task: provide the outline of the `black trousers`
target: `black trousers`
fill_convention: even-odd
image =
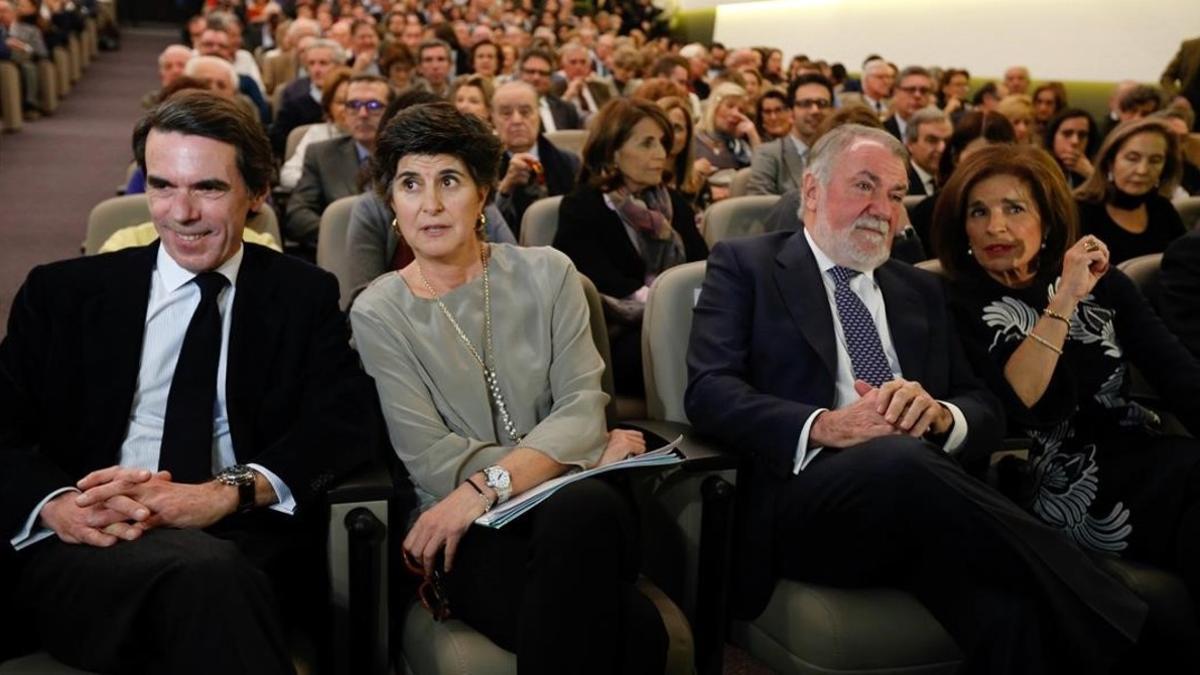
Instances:
[[[776,565],[781,576],[836,586],[892,586],[911,591],[954,637],[966,655],[966,673],[1105,673],[1138,637],[1145,615],[1145,604],[1113,578],[1101,570],[1066,537],[1032,517],[998,493],[968,475],[938,448],[909,437],[886,437],[843,450],[826,450],[789,482],[777,502]]]
[[[639,566],[637,524],[631,502],[619,488],[601,479],[587,479],[567,486],[526,515],[499,530],[472,526],[459,545],[452,573],[447,576],[447,589],[453,617],[461,619],[503,648],[516,653],[519,674],[662,674],[669,640],[656,606],[634,588]]]
[[[300,534],[306,529],[285,515],[263,510],[227,519],[209,530],[153,529],[134,542],[120,542],[108,548],[66,544],[53,537],[22,552],[16,583],[17,603],[31,623],[42,648],[62,662],[86,670],[107,673],[294,673],[277,597],[301,601],[306,607],[327,605],[326,597],[313,585],[312,540]],[[305,585],[286,592],[293,582]]]

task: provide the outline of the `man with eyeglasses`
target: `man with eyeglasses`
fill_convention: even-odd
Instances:
[[[284,232],[286,239],[298,245],[296,253],[305,257],[315,257],[321,214],[328,205],[340,198],[357,194],[362,190],[367,165],[374,151],[376,137],[384,110],[396,94],[384,77],[372,75],[357,75],[349,79],[346,91],[346,114],[350,135],[313,144],[307,149],[301,176],[288,201]]]
[[[898,140],[904,141],[909,120],[916,111],[929,105],[933,91],[933,81],[928,71],[921,66],[907,66],[900,74],[893,94],[892,105],[892,113],[884,123],[884,128]]]
[[[532,86],[538,96],[538,112],[543,132],[570,129],[584,129],[582,118],[575,106],[554,95],[551,90],[552,84],[552,70],[555,57],[548,51],[537,48],[532,48],[523,53],[517,65],[517,73],[522,81]]]
[[[782,194],[801,185],[809,150],[817,138],[819,127],[831,109],[833,100],[832,84],[822,74],[802,74],[793,80],[788,89],[788,99],[792,104],[791,112],[793,123],[791,133],[784,137],[762,144],[755,150],[751,165],[751,173],[746,192],[753,195]]]

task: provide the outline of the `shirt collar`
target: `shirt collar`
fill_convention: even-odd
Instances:
[[[823,277],[828,279],[828,271],[837,265],[819,246],[814,240],[806,226],[803,231]],[[867,278],[874,284],[873,270],[865,272],[861,272],[861,275]]]
[[[789,137],[793,143],[798,154],[803,158],[805,158],[809,148],[803,141],[793,134],[789,134]]]
[[[933,176],[920,167],[916,162],[910,160],[910,164],[922,182],[924,187],[928,188],[932,180]]]
[[[165,246],[160,244],[157,256],[156,266],[165,286],[170,292],[174,292],[195,278],[197,274],[181,267],[168,253]],[[215,270],[227,278],[231,287],[236,286],[236,280],[244,255],[245,245],[243,244],[234,255]]]
[[[358,161],[360,165],[365,161],[370,158],[371,154],[370,150],[357,141],[355,141],[355,147]]]

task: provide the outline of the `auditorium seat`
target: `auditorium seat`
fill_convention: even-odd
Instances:
[[[1200,227],[1200,196],[1192,196],[1173,200],[1173,203],[1183,222],[1185,229],[1190,230]]]
[[[316,260],[318,266],[332,273],[337,277],[340,291],[340,305],[343,310],[348,309],[353,289],[349,287],[347,263],[347,236],[351,213],[360,195],[354,195],[341,198],[328,205],[322,213],[319,227]]]
[[[88,216],[86,235],[81,247],[84,255],[94,255],[109,237],[118,230],[152,221],[146,194],[135,194],[109,198],[96,205]],[[247,220],[246,226],[256,231],[273,236],[277,243],[282,244],[282,238],[274,211],[265,203],[259,211]]]
[[[748,167],[737,169],[730,183],[729,192],[729,198],[747,196],[747,191],[752,170]]]
[[[9,61],[0,61],[0,123],[4,132],[14,132],[20,130],[23,125],[21,83],[20,85],[20,72],[17,66]]]
[[[520,228],[520,246],[552,246],[557,230],[559,208],[562,200],[562,196],[553,196],[537,200],[528,207],[522,217]]]
[[[780,673],[863,673],[880,674],[953,673],[958,667],[961,656],[955,643],[926,609],[907,593],[887,588],[843,589],[780,579],[764,613],[751,621],[733,621],[730,633],[733,642]],[[692,311],[704,278],[705,262],[695,262],[672,268],[660,275],[652,286],[643,324],[643,355],[650,417],[688,425],[683,399],[687,381],[686,356]],[[693,533],[688,540],[699,540]]]
[[[549,131],[544,134],[545,138],[561,150],[569,152],[581,157],[583,148],[588,135],[588,131],[584,129],[566,129],[564,130]]]
[[[724,239],[765,233],[765,222],[771,210],[779,199],[777,195],[755,195],[749,196],[733,197],[713,203],[704,211],[703,218],[702,233],[709,247]]]
[[[292,129],[288,135],[285,144],[284,163],[294,155],[301,140],[305,134],[312,127],[316,124],[302,124]]]

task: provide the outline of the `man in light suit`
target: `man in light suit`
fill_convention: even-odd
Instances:
[[[793,125],[791,135],[762,144],[754,152],[750,168],[751,172],[747,187],[747,193],[753,195],[782,194],[793,188],[800,189],[806,162],[806,157],[819,132],[819,127],[832,107],[833,97],[832,85],[824,76],[817,74],[805,74],[794,79],[788,87],[788,99],[792,104]]]
[[[67,664],[92,672],[292,673],[280,604],[296,617],[296,599],[320,597],[320,577],[319,496],[337,477],[366,459],[375,441],[371,386],[350,349],[333,276],[263,247],[241,243],[247,214],[264,206],[273,165],[267,138],[251,115],[230,101],[199,90],[180,93],[146,114],[134,132],[135,157],[146,175],[150,209],[160,240],[148,246],[40,266],[31,272],[14,302],[0,353],[0,531],[5,533],[0,559],[13,566],[0,580],[15,589],[5,625],[31,628],[42,648]]]
[[[374,150],[379,124],[385,109],[394,97],[394,92],[386,80],[376,75],[357,75],[349,79],[346,94],[346,112],[349,119],[350,135],[313,144],[306,151],[301,176],[288,201],[284,233],[288,239],[299,244],[302,253],[315,254],[321,215],[327,206],[340,198],[357,194],[363,190],[367,166]]]
[[[1146,605],[1092,563],[1080,549],[965,472],[960,464],[985,465],[1003,430],[1000,405],[972,374],[956,335],[938,278],[888,258],[891,241],[900,226],[908,157],[900,143],[882,130],[847,124],[824,135],[812,150],[803,188],[803,230],[719,242],[710,253],[704,285],[695,307],[688,361],[687,415],[697,427],[746,457],[738,487],[743,497],[735,612],[749,618],[761,613],[779,576],[841,587],[896,586],[913,593],[955,638],[965,653],[967,673],[1107,672],[1112,660],[1140,634]]]

